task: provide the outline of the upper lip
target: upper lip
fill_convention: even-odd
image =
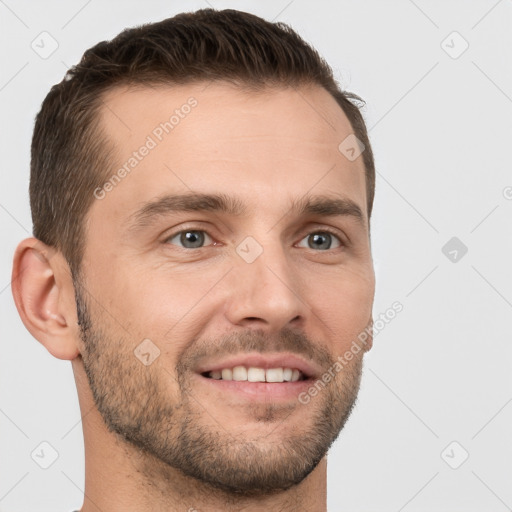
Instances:
[[[295,368],[302,372],[306,378],[313,378],[320,373],[316,366],[306,361],[301,357],[292,353],[282,353],[270,355],[269,354],[254,353],[250,354],[240,354],[232,356],[216,361],[207,362],[197,367],[196,370],[198,373],[202,373],[231,368],[238,366],[253,367],[268,369],[271,368]]]

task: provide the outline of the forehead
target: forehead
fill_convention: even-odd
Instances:
[[[267,88],[256,92],[242,89],[228,83],[215,82],[171,86],[117,87],[103,96],[103,106],[100,112],[103,127],[116,148],[117,161],[107,178],[111,182],[104,200],[91,209],[106,212],[107,208],[115,211],[111,220],[128,216],[147,200],[166,193],[195,191],[205,193],[233,192],[255,206],[264,198],[277,209],[280,205],[285,209],[287,198],[299,198],[309,191],[313,193],[337,193],[353,200],[366,212],[366,196],[363,157],[350,162],[338,149],[339,145],[353,130],[345,114],[328,92],[318,86],[294,88]]]

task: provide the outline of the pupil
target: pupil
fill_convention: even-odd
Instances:
[[[197,231],[190,231],[184,232],[181,236],[181,242],[185,247],[190,248],[200,247],[204,241],[204,234]]]
[[[313,237],[313,243],[314,245],[309,244],[312,248],[329,249],[330,243],[330,235],[327,233],[323,234],[314,234]]]

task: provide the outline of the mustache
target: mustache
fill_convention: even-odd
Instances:
[[[302,332],[286,328],[276,334],[270,334],[261,329],[254,329],[242,331],[234,331],[224,336],[220,339],[195,339],[179,354],[176,369],[179,375],[213,357],[234,355],[242,353],[255,352],[263,355],[269,353],[290,352],[312,361],[324,369],[334,365],[335,358],[321,343],[313,342]]]

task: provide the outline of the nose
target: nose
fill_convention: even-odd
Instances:
[[[231,273],[229,298],[227,302],[226,316],[231,324],[247,328],[252,327],[277,332],[285,327],[296,327],[303,321],[308,308],[305,300],[301,295],[301,289],[300,280],[294,267],[290,264],[282,247],[278,244],[274,244],[272,248],[264,247],[263,253],[250,263],[237,256],[235,260],[235,267]]]

